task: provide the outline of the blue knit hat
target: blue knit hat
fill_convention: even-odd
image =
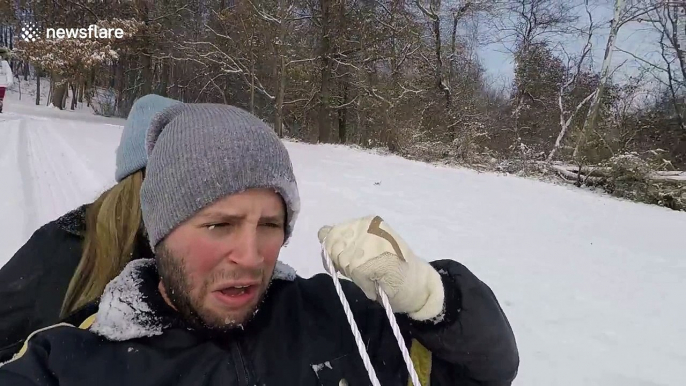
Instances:
[[[120,143],[116,151],[116,166],[115,177],[117,182],[119,182],[129,175],[145,167],[147,163],[146,145],[145,144],[147,132],[152,118],[159,112],[170,106],[177,104],[181,104],[181,102],[154,94],[148,94],[138,99],[133,105],[129,114],[121,136]]]

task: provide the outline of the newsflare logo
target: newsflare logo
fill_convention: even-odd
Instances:
[[[47,28],[45,32],[45,38],[50,39],[61,39],[65,38],[82,39],[99,39],[124,38],[124,32],[122,28],[103,28],[93,24],[92,24],[85,28]],[[26,24],[22,28],[21,38],[26,42],[34,42],[40,38],[40,30],[36,24],[32,22]]]
[[[35,42],[39,37],[39,30],[35,23],[25,23],[25,26],[20,30],[22,30],[21,37],[25,42],[30,42],[28,41]]]

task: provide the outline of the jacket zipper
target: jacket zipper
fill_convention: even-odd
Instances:
[[[239,385],[246,386],[250,386],[250,375],[247,369],[245,360],[244,359],[239,342],[235,341],[237,342],[232,342],[232,349],[234,360],[239,383]]]

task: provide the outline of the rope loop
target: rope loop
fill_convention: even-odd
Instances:
[[[368,354],[349,304],[340,284],[335,267],[324,246],[324,242],[322,242],[321,254],[324,265],[333,280],[333,283],[342,305],[353,334],[359,352],[373,386],[381,386]],[[413,386],[421,386],[418,375],[415,369],[410,355],[392,309],[388,297],[377,282],[376,286],[377,294],[380,298],[393,332],[396,339],[406,365]]]

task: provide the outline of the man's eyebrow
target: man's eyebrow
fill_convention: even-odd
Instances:
[[[240,221],[245,219],[245,216],[213,212],[208,212],[200,215],[200,219],[204,221],[227,222],[235,222]]]
[[[246,216],[242,215],[233,215],[224,213],[212,212],[207,212],[199,216],[199,219],[203,221],[222,222],[239,222],[245,220]],[[268,222],[283,223],[285,215],[279,214],[280,215],[266,216],[262,216],[259,221]]]
[[[284,218],[285,216],[281,214],[282,215],[266,216],[262,216],[260,219],[261,221],[279,223],[283,223],[285,219]]]

